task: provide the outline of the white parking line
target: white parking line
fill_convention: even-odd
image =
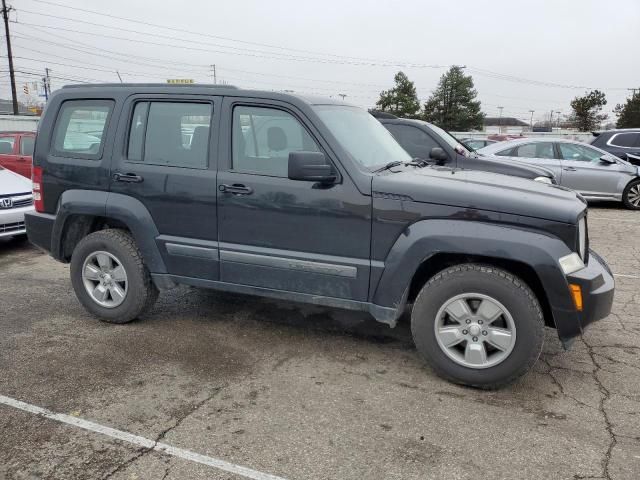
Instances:
[[[636,275],[624,274],[613,274],[615,278],[616,277],[629,278],[636,279],[640,279],[640,276]]]
[[[0,403],[18,409],[53,420],[110,437],[148,449],[153,450],[190,461],[219,469],[231,473],[237,474],[253,480],[285,480],[284,478],[261,472],[225,461],[159,442],[79,418],[64,414],[61,414],[8,397],[0,395]]]

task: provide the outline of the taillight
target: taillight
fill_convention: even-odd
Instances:
[[[42,168],[35,166],[32,169],[32,188],[35,210],[40,213],[44,212],[44,208],[42,182]]]

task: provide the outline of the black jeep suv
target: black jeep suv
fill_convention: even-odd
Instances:
[[[99,319],[116,323],[130,322],[151,307],[160,290],[183,284],[370,312],[375,319],[393,327],[407,306],[412,304],[411,327],[418,351],[438,373],[452,381],[491,389],[515,380],[533,366],[542,349],[544,326],[554,327],[565,346],[590,323],[609,315],[615,284],[606,264],[588,248],[586,206],[573,192],[560,187],[497,174],[428,165],[413,160],[378,121],[364,110],[331,100],[200,85],[185,86],[120,84],[65,87],[51,96],[39,126],[34,155],[33,184],[36,212],[26,217],[29,240],[70,265],[71,282],[80,302]]]

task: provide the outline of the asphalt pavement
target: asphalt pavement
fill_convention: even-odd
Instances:
[[[640,478],[640,253],[640,214],[606,204],[589,208],[590,245],[607,260],[616,276],[617,289],[612,315],[594,325],[565,353],[552,329],[547,331],[543,354],[533,371],[516,384],[493,393],[456,386],[438,378],[421,360],[413,347],[406,319],[393,331],[361,314],[183,287],[162,293],[151,314],[128,325],[108,325],[93,318],[77,303],[68,278],[69,269],[20,240],[0,241],[0,479],[80,478],[141,479],[348,479],[514,479]]]

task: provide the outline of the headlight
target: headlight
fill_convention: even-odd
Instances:
[[[534,178],[534,181],[536,181],[547,184],[553,184],[552,180],[550,178],[542,176],[541,176]]]
[[[565,275],[568,275],[577,271],[585,267],[584,263],[580,257],[577,253],[572,253],[559,259],[559,263]]]
[[[578,227],[578,245],[580,258],[584,261],[586,253],[586,217],[584,216],[579,220]]]

